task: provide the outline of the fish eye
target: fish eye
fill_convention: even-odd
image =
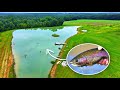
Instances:
[[[78,62],[78,59],[76,59],[76,62]]]

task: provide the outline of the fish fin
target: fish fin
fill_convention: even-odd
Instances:
[[[93,65],[92,62],[89,62],[89,66],[92,66]]]
[[[78,65],[78,67],[83,67],[85,65]]]

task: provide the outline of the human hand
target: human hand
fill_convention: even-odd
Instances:
[[[98,64],[103,65],[108,65],[109,61],[108,63],[108,59],[104,58],[106,59],[101,59],[98,63]]]

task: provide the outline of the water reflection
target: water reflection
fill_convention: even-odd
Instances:
[[[38,78],[36,77],[44,78],[48,77],[49,72],[52,66],[52,64],[50,62],[54,60],[50,55],[46,55],[46,49],[50,49],[54,51],[55,52],[54,55],[55,56],[57,57],[60,51],[58,48],[62,48],[62,46],[55,46],[55,42],[59,42],[63,43],[67,40],[66,39],[73,35],[77,33],[77,31],[76,31],[78,26],[71,26],[67,27],[68,26],[60,28],[59,28],[54,32],[47,28],[47,30],[42,29],[38,28],[37,30],[24,29],[20,29],[13,32],[12,49],[14,55],[15,63],[15,70],[17,77],[22,78],[29,78],[27,77]],[[54,37],[52,37],[53,32],[61,36],[56,38]]]

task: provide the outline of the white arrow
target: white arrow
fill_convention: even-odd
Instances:
[[[48,54],[54,58],[60,60],[67,60],[65,59],[61,59],[54,56],[49,52],[55,53],[51,50],[50,49],[46,49],[46,54]]]

